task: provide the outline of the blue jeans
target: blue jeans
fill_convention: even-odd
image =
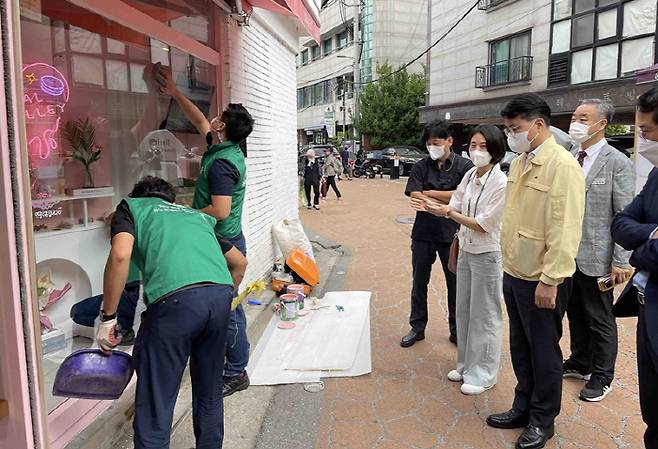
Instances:
[[[140,281],[135,281],[126,284],[121,296],[117,311],[117,317],[118,323],[123,330],[132,330],[135,316],[136,309],[139,298]],[[73,305],[70,311],[70,316],[75,323],[83,326],[94,327],[95,320],[99,315],[103,299],[103,295],[99,295],[88,298]]]
[[[247,322],[245,313],[241,303],[235,310],[231,311],[226,344],[226,356],[224,368],[224,376],[230,377],[240,375],[246,368],[248,364],[250,346],[247,335]],[[238,236],[227,240],[233,245],[243,254],[246,255],[246,241],[244,236],[241,232]]]
[[[168,449],[175,405],[182,377],[189,358],[192,389],[193,425],[197,449],[216,449],[222,447],[224,430],[223,421],[223,377],[217,375],[224,362],[223,352],[216,350],[225,346],[232,294],[232,288],[228,285],[213,285],[192,288],[178,292],[149,306],[143,314],[134,349],[133,360],[137,376],[137,382],[135,399],[134,436],[134,449]]]

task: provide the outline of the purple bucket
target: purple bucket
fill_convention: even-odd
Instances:
[[[128,384],[134,372],[132,357],[127,353],[114,350],[111,356],[106,356],[98,349],[83,349],[70,354],[59,367],[53,387],[53,396],[100,400],[113,400],[119,398]]]

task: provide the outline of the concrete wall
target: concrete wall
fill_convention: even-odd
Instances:
[[[298,218],[297,182],[296,120],[295,51],[298,43],[293,24],[286,19],[263,10],[255,10],[248,27],[239,28],[233,24],[229,30],[229,52],[230,68],[228,76],[229,98],[231,102],[240,102],[249,110],[255,120],[254,131],[247,141],[248,149],[247,167],[248,173],[247,193],[243,219],[243,230],[247,239],[249,265],[245,282],[256,279],[268,273],[274,261],[275,253],[271,230],[273,224],[284,218]]]
[[[547,78],[550,30],[551,3],[544,0],[518,0],[506,2],[499,6],[486,11],[475,10],[439,44],[431,51],[430,94],[429,105],[440,105],[512,95],[524,92],[541,90],[547,88]],[[532,28],[531,41],[531,56],[533,56],[532,80],[525,85],[511,86],[502,86],[496,89],[486,90],[475,88],[475,67],[489,64],[489,41]],[[432,0],[432,43],[436,40],[467,11],[472,4],[471,0],[457,0],[449,2],[438,0]]]

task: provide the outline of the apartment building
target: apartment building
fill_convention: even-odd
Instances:
[[[553,110],[555,125],[566,129],[571,113],[577,106],[580,99],[593,97],[610,99],[617,108],[616,124],[633,124],[635,98],[650,87],[652,83],[640,83],[638,75],[650,68],[658,61],[656,50],[656,0],[480,0],[476,8],[440,43],[431,52],[429,103],[420,112],[421,122],[447,117],[457,124],[472,124],[484,122],[501,123],[499,112],[510,97],[525,92],[537,92],[545,98]],[[434,42],[474,4],[471,0],[440,1],[431,0],[431,37]]]
[[[352,123],[357,111],[355,104],[355,80],[357,91],[361,83],[376,80],[376,65],[388,62],[395,67],[406,63],[426,48],[429,22],[428,0],[363,0],[353,2],[344,0],[322,0],[320,13],[321,39],[320,44],[309,38],[301,39],[297,62],[298,144],[324,143],[331,139],[341,140],[344,136],[355,137]],[[409,67],[409,71],[424,71],[423,60]]]

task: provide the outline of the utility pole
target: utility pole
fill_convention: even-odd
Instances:
[[[347,88],[346,77],[344,74],[342,77],[343,84],[342,89],[342,102],[343,124],[343,140],[347,140],[346,121],[346,98]]]
[[[360,109],[360,65],[362,41],[360,27],[362,0],[356,0],[354,4],[353,34],[355,39],[354,48],[355,51],[353,63],[353,78],[354,82],[353,87],[353,97],[354,101],[353,118],[352,138],[355,142],[357,139],[357,133],[353,121],[359,117]]]

